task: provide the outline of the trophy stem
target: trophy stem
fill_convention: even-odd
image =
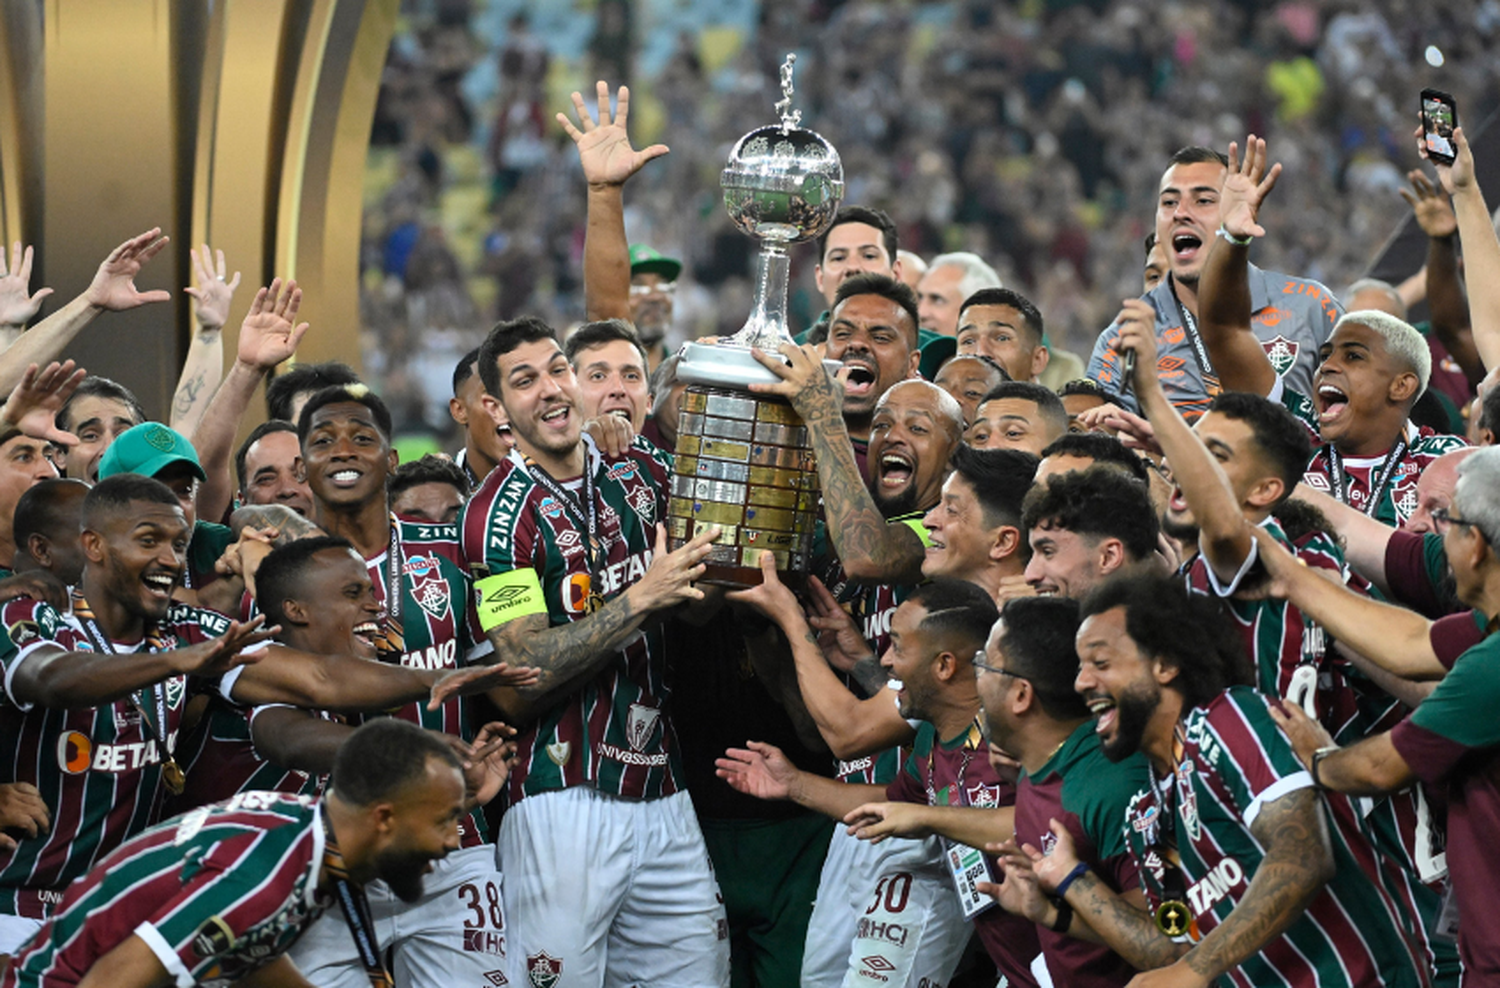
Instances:
[[[789,277],[789,258],[784,244],[768,239],[764,241],[760,257],[755,307],[744,327],[725,343],[757,347],[765,351],[774,353],[778,347],[792,340],[787,318],[787,301]]]

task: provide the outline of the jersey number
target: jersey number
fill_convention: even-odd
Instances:
[[[486,881],[484,885],[484,893],[482,897],[478,886],[473,883],[464,883],[458,890],[459,895],[467,900],[465,906],[473,912],[475,919],[465,919],[465,929],[485,928],[488,915],[489,926],[497,930],[503,930],[505,926],[501,907],[499,891],[495,883]]]
[[[883,907],[885,912],[893,914],[901,913],[908,903],[912,882],[911,873],[901,872],[894,875],[881,878],[877,886],[872,904],[866,911],[866,916]]]

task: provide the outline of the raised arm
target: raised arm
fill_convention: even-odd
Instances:
[[[1425,294],[1429,307],[1432,331],[1462,369],[1471,386],[1476,386],[1486,373],[1474,342],[1468,304],[1458,267],[1457,223],[1453,209],[1446,196],[1418,169],[1408,173],[1411,189],[1401,189],[1400,194],[1412,207],[1415,219],[1428,238],[1427,260],[1425,266]]]
[[[170,423],[173,428],[184,435],[193,435],[223,377],[223,351],[222,330],[227,321],[234,292],[240,282],[240,272],[235,272],[232,281],[226,281],[223,250],[217,252],[216,274],[210,247],[204,243],[201,254],[196,250],[189,251],[197,287],[188,287],[184,291],[194,299],[194,318],[197,324],[174,395]]]
[[[857,583],[915,584],[920,581],[925,549],[921,539],[907,524],[887,522],[870,493],[856,461],[842,411],[841,389],[846,370],[834,379],[824,369],[820,350],[812,345],[796,346],[790,344],[780,347],[786,363],[755,350],[756,359],[781,379],[775,384],[751,384],[752,391],[779,395],[788,399],[805,422],[814,453],[828,531],[845,574]]]
[[[58,358],[80,331],[100,313],[106,311],[123,311],[147,304],[170,300],[170,294],[163,290],[140,292],[133,280],[147,262],[167,244],[168,238],[160,236],[160,228],[154,228],[127,241],[115,248],[101,264],[86,291],[37,324],[0,355],[0,392],[7,392],[14,387],[29,364],[45,364]]]
[[[6,267],[4,252],[0,249],[0,348],[9,347],[24,331],[26,326],[39,310],[44,299],[54,291],[50,288],[43,288],[32,294],[29,289],[33,258],[33,248],[18,241],[12,245],[9,263]]]
[[[817,635],[813,631],[791,591],[778,580],[770,552],[762,556],[763,584],[728,595],[730,600],[750,606],[777,623],[790,643],[801,697],[818,730],[835,757],[847,760],[861,757],[910,741],[915,734],[897,709],[894,693],[884,685],[869,699],[858,698],[839,679],[826,660]],[[819,585],[824,595],[832,597]]]
[[[1199,329],[1223,389],[1268,395],[1277,376],[1251,327],[1252,305],[1248,276],[1250,244],[1266,232],[1258,222],[1258,211],[1282,172],[1280,163],[1266,169],[1266,142],[1250,134],[1246,141],[1244,160],[1239,160],[1237,144],[1230,144],[1228,173],[1221,195],[1221,229],[1210,248],[1198,289]]]
[[[1433,163],[1441,183],[1450,194],[1464,257],[1473,343],[1484,370],[1500,367],[1500,247],[1483,194],[1475,173],[1473,156],[1463,128],[1454,128],[1455,162],[1450,166]],[[1426,149],[1418,131],[1419,152],[1426,158]]]
[[[1407,679],[1438,679],[1447,671],[1431,647],[1430,634],[1432,623],[1412,610],[1367,598],[1307,567],[1262,529],[1253,533],[1259,544],[1260,560],[1273,580],[1272,592],[1287,599],[1339,641],[1392,674]]]
[[[884,798],[885,787],[876,785],[848,784],[796,768],[779,748],[762,742],[750,741],[745,749],[729,748],[723,757],[716,760],[716,774],[739,792],[767,800],[789,800],[839,821],[862,804]]]
[[[1121,352],[1136,351],[1134,386],[1143,411],[1153,430],[1155,442],[1164,454],[1199,528],[1199,545],[1219,584],[1230,585],[1238,578],[1254,546],[1253,527],[1247,520],[1218,460],[1234,454],[1228,447],[1206,448],[1165,395],[1158,376],[1154,309],[1141,299],[1126,300],[1117,319],[1120,329],[1115,345]]]
[[[501,709],[518,722],[533,705],[598,672],[649,618],[678,604],[703,598],[703,592],[692,584],[705,571],[702,562],[719,530],[711,527],[675,551],[668,552],[664,528],[658,527],[653,561],[643,577],[586,618],[551,627],[545,609],[506,620],[504,611],[528,605],[540,608],[541,590],[535,571],[527,568],[488,577],[475,584],[481,621],[500,620],[486,629],[496,657],[539,670],[537,681],[515,691],[514,701],[500,702]]]
[[[302,295],[294,280],[283,283],[279,278],[258,291],[241,326],[235,363],[214,395],[191,438],[208,479],[199,486],[196,502],[198,517],[211,520],[221,519],[233,499],[235,483],[231,461],[237,429],[257,386],[276,365],[292,356],[308,328],[308,323],[295,323]]]
[[[313,775],[321,775],[331,772],[334,760],[341,745],[354,728],[346,724],[324,719],[309,711],[289,706],[271,706],[254,711],[250,721],[251,740],[258,753],[272,763]]]
[[[22,704],[33,704],[52,709],[88,709],[106,705],[174,676],[187,675],[216,678],[236,666],[260,661],[260,654],[245,651],[269,639],[277,629],[263,629],[263,615],[248,623],[232,622],[223,636],[187,647],[152,653],[107,654],[96,652],[68,652],[57,646],[43,646],[20,662],[11,674],[9,693]]]
[[[571,97],[579,122],[577,126],[561,111],[556,118],[576,144],[588,188],[584,267],[586,319],[595,320],[618,318],[630,321],[629,297],[630,277],[629,249],[624,226],[622,189],[626,181],[650,160],[669,152],[661,143],[636,152],[631,146],[626,128],[630,96],[628,87],[619,87],[616,113],[611,121],[607,82],[597,82],[597,123],[589,114],[582,95],[575,91]]]
[[[1291,704],[1273,705],[1270,712],[1291,741],[1299,759],[1313,772],[1314,780],[1324,788],[1354,796],[1379,796],[1405,789],[1417,782],[1418,777],[1394,745],[1390,731],[1368,737],[1349,747],[1338,748],[1321,724],[1309,718],[1301,708]]]

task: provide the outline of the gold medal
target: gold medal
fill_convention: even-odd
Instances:
[[[180,795],[184,792],[186,779],[184,771],[175,760],[169,756],[162,766],[162,779],[167,789],[174,795]]]
[[[1163,934],[1175,938],[1187,933],[1192,921],[1192,915],[1187,905],[1179,900],[1166,900],[1158,907],[1154,915],[1156,925]]]
[[[585,602],[585,612],[591,614],[597,611],[605,605],[605,600],[603,596],[595,592],[590,591],[587,596]]]

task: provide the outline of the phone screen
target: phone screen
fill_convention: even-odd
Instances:
[[[1440,164],[1452,164],[1455,156],[1455,146],[1453,140],[1453,131],[1456,124],[1456,108],[1452,97],[1445,93],[1431,89],[1421,92],[1423,139],[1430,159]]]

